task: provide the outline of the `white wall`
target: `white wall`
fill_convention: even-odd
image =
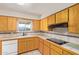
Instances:
[[[10,11],[6,11],[0,10],[0,15],[11,16],[19,17],[32,19],[39,19],[39,17],[35,15],[25,14],[17,12]]]

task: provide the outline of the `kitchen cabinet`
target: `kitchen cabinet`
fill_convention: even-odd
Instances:
[[[8,31],[12,32],[16,32],[17,28],[17,18],[12,17],[8,17]]]
[[[72,54],[66,51],[63,51],[63,55],[72,55]]]
[[[68,21],[68,9],[66,9],[61,11],[57,13],[56,14],[56,21],[57,25],[59,23],[67,23]]]
[[[9,55],[18,54],[17,49],[17,44],[18,46],[17,41],[18,40],[12,40],[10,41],[3,41],[2,44],[2,55]]]
[[[34,50],[38,48],[38,43],[36,42],[38,42],[36,37],[31,37],[33,38],[29,38],[28,41],[28,51]]]
[[[44,44],[44,43],[43,39],[39,38],[39,45],[38,50],[39,50],[41,54],[43,54]]]
[[[0,56],[2,53],[2,41],[0,41]]]
[[[49,55],[50,53],[50,47],[49,47],[44,44],[43,53],[45,55]]]
[[[27,52],[33,50],[38,49],[38,41],[37,37],[31,37],[29,38],[24,38],[18,39],[18,51],[19,55],[21,53]]]
[[[51,15],[49,16],[48,17],[48,21],[47,19],[48,26],[54,24],[55,24],[55,15]]]
[[[41,30],[40,29],[40,20],[34,20],[32,21],[33,25],[33,28],[31,28],[35,31]]]
[[[0,32],[6,32],[8,28],[6,27],[8,26],[7,23],[7,17],[1,16],[0,17]]]
[[[60,54],[56,52],[52,47],[50,50],[50,55],[60,55]]]
[[[50,54],[57,55],[61,55],[62,53],[62,49],[60,48],[61,47],[56,44],[52,42],[50,42],[50,47],[51,51],[50,49]]]
[[[44,44],[43,53],[45,55],[49,55],[50,53],[50,46],[48,40],[44,40]]]
[[[25,38],[20,38],[22,39],[18,39],[18,54],[23,53],[27,51],[27,47],[28,43],[27,45],[28,41],[27,42]]]
[[[68,30],[68,31],[72,33],[79,33],[79,21],[78,23],[79,19],[78,16],[79,18],[79,4],[78,4],[76,5],[75,5],[69,8],[69,20],[68,27],[69,25]]]
[[[0,32],[15,32],[17,29],[17,18],[13,17],[4,16],[0,16]]]
[[[45,18],[41,20],[41,30],[46,31],[48,31],[48,27],[47,20],[49,18]]]

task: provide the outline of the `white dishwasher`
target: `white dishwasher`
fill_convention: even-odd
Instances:
[[[18,41],[16,40],[11,40],[7,41],[3,41],[2,44],[2,55],[17,55],[18,54],[17,49],[18,45]]]

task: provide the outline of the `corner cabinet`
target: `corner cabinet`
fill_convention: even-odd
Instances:
[[[48,31],[48,26],[47,22],[48,18],[45,18],[41,20],[41,30],[46,31]]]
[[[67,23],[68,21],[68,9],[66,9],[61,11],[57,13],[56,14],[56,23]]]
[[[74,33],[79,33],[79,4],[76,5],[69,8],[69,23],[68,26],[69,24],[68,30],[69,32]]]
[[[33,26],[32,24],[32,29],[33,31],[37,31],[40,30],[40,20],[33,20],[32,22]]]

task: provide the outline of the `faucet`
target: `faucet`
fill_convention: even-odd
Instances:
[[[24,31],[23,33],[23,37],[25,35]]]

